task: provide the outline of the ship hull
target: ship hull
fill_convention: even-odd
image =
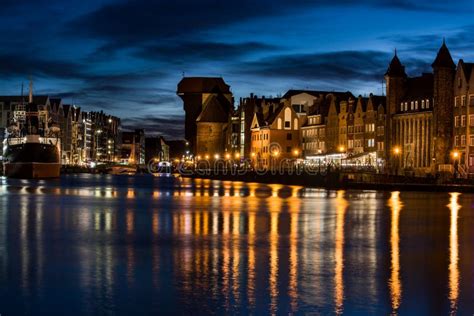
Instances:
[[[52,144],[30,143],[22,143],[8,146],[4,157],[4,175],[8,177],[17,178],[33,179],[38,178],[55,178],[60,176],[60,171],[61,165],[59,161],[59,152],[57,146]]]
[[[4,173],[6,177],[14,178],[31,179],[56,178],[60,176],[60,171],[61,165],[58,163],[50,163],[28,162],[18,162],[16,163],[4,163]]]

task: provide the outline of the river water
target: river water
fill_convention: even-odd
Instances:
[[[31,181],[0,178],[0,315],[30,314],[69,315],[98,314],[252,314],[256,315],[275,314],[400,314],[430,315],[455,313],[474,314],[474,219],[472,210],[474,195],[453,193],[352,191],[332,191],[299,187],[144,176],[69,175],[52,181]]]

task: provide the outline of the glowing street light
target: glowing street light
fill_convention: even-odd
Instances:
[[[205,155],[205,159],[208,160],[209,159],[209,155]]]
[[[230,155],[228,152],[225,156],[225,157],[227,160],[230,159]],[[216,159],[217,159],[217,158],[216,157]]]
[[[278,157],[279,156],[279,152],[280,151],[277,150],[273,151],[273,155],[274,157]]]
[[[456,150],[452,152],[452,155],[454,159],[458,159],[460,155],[459,151]]]
[[[235,156],[236,159],[240,159],[240,153],[236,153]]]
[[[216,160],[220,158],[220,155],[219,154],[215,154],[214,157]]]
[[[394,147],[393,151],[395,155],[399,155],[401,151],[400,149],[401,148],[397,146],[395,147]]]
[[[297,149],[296,148],[293,152],[295,156],[298,156],[299,154],[299,150]]]
[[[339,145],[339,150],[342,154],[343,151],[344,153],[345,147],[341,145],[340,147]]]
[[[253,152],[251,153],[251,157],[255,157],[256,154]]]

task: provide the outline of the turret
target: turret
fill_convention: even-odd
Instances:
[[[391,164],[391,156],[392,158],[391,150],[394,145],[398,146],[402,144],[394,144],[392,142],[395,138],[395,130],[392,126],[392,116],[396,113],[398,108],[400,107],[401,101],[405,92],[405,85],[407,76],[405,70],[405,68],[400,61],[395,50],[395,54],[391,61],[385,74],[386,88],[386,102],[387,114],[386,112],[385,153],[386,159],[389,165]]]
[[[432,65],[434,73],[434,92],[433,99],[434,137],[435,145],[434,156],[436,165],[450,163],[450,153],[452,148],[453,128],[454,91],[455,65],[444,40]]]

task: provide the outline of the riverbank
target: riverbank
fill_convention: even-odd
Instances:
[[[474,181],[470,181],[462,179],[455,181],[443,182],[433,177],[420,178],[422,177],[388,175],[369,173],[354,173],[332,172],[323,174],[289,173],[281,173],[273,174],[269,173],[261,174],[257,174],[256,172],[234,173],[223,171],[218,172],[206,170],[200,170],[182,174],[182,177],[207,179],[227,181],[233,181],[252,182],[270,184],[297,185],[309,187],[332,189],[382,190],[389,191],[413,191],[436,192],[474,192]]]

